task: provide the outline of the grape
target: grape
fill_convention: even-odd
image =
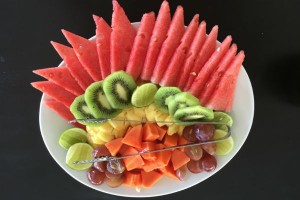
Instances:
[[[195,134],[193,130],[193,126],[189,126],[185,127],[183,131],[183,135],[185,139],[191,142],[197,142],[197,137],[196,139]]]
[[[179,179],[179,180],[183,181],[185,176],[186,176],[187,170],[187,166],[185,165],[176,170],[176,175]]]
[[[91,183],[95,185],[99,185],[102,184],[105,178],[105,174],[104,173],[97,170],[97,169],[93,167],[89,169],[87,174],[88,178],[88,179],[90,182]]]
[[[109,151],[108,150],[105,145],[102,145],[94,149],[93,153],[92,154],[94,158],[98,158],[102,156],[109,156],[111,155]]]
[[[102,162],[95,162],[93,165],[93,167],[97,169],[98,171],[103,172],[106,170],[106,162],[104,161]]]
[[[215,157],[207,153],[206,152],[201,160],[201,164],[204,170],[208,172],[212,171],[216,168],[217,164],[217,161]]]
[[[211,155],[215,155],[216,153],[216,147],[217,147],[215,143],[208,143],[210,144],[205,144],[201,145],[202,149],[206,151],[207,153]]]
[[[116,174],[110,173],[107,169],[105,172],[106,177],[110,179],[119,179],[122,175],[122,173]]]
[[[193,131],[195,135],[195,136],[198,140],[203,142],[211,140],[214,134],[215,130],[215,129],[214,125],[210,124],[198,124],[193,126]]]
[[[195,173],[201,173],[203,170],[202,166],[200,161],[198,161],[190,160],[187,164],[187,168],[188,168],[190,172]]]
[[[116,160],[110,160],[108,161],[106,166],[107,170],[108,171],[113,174],[120,174],[124,172],[125,168],[123,161],[120,159]]]
[[[184,150],[185,153],[190,159],[194,160],[198,160],[202,157],[203,151],[201,147],[199,146],[201,145],[199,145],[195,146],[185,147]]]
[[[110,187],[114,188],[119,186],[123,183],[125,178],[124,179],[124,174],[123,174],[118,178],[114,179],[110,179],[106,177],[105,180],[106,184]]]

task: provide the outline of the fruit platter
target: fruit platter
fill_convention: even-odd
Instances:
[[[222,42],[218,42],[218,26],[214,26],[210,31],[206,31],[206,22],[199,19],[197,13],[186,27],[184,21],[184,8],[179,5],[172,16],[168,1],[163,1],[157,14],[150,12],[143,15],[140,22],[131,23],[122,7],[117,1],[113,0],[112,24],[108,25],[103,18],[94,15],[95,27],[95,36],[88,39],[66,30],[61,30],[70,46],[51,41],[54,48],[63,60],[60,66],[33,70],[34,73],[47,79],[43,81],[31,82],[32,86],[43,93],[41,101],[39,118],[41,133],[46,146],[53,158],[67,173],[80,182],[96,190],[120,196],[135,197],[150,197],[168,194],[183,190],[204,181],[225,166],[236,154],[245,142],[251,128],[254,112],[254,103],[252,87],[248,76],[242,65],[245,56],[244,51],[238,49],[231,36],[227,36]],[[125,156],[198,142],[205,142],[224,137],[230,130],[231,136],[222,141],[116,159],[92,163],[76,164],[77,161],[90,160],[107,156],[114,157]],[[222,124],[210,124],[216,122]]]

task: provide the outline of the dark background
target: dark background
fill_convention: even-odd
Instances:
[[[209,30],[215,23],[219,25],[219,40],[223,40],[227,34],[231,34],[238,47],[246,51],[246,58],[244,66],[250,77],[254,89],[255,101],[255,113],[253,126],[246,142],[241,150],[228,165],[215,175],[200,184],[186,190],[159,198],[166,199],[228,199],[232,200],[247,199],[300,199],[299,187],[300,169],[299,157],[300,131],[298,130],[300,109],[300,45],[299,41],[300,31],[300,0],[249,0],[245,1],[235,0],[220,0],[176,1],[170,0],[172,14],[179,3],[184,6],[186,25],[195,13],[200,13],[200,18],[206,20]],[[30,72],[34,69],[57,66],[61,60],[48,41],[52,40],[66,44],[67,43],[59,29],[63,28],[88,38],[94,35],[95,26],[92,18],[92,14],[100,15],[110,23],[112,8],[110,0],[80,0],[37,1],[32,0],[20,1],[0,1],[0,95],[1,99],[0,120],[1,127],[0,132],[0,199],[117,199],[122,198],[95,191],[85,186],[75,180],[63,171],[50,156],[44,144],[39,130],[38,113],[41,93],[31,87],[30,82],[43,80]],[[161,0],[119,0],[121,5],[127,13],[131,21],[140,21],[142,14],[153,10],[157,12],[161,4]]]

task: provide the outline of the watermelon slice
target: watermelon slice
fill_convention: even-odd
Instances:
[[[216,49],[218,32],[218,26],[214,26],[210,33],[206,39],[198,55],[193,68],[191,72],[190,70],[190,75],[186,84],[184,90],[188,90],[191,86],[194,81],[194,80],[199,72],[203,66],[207,61]]]
[[[143,15],[137,34],[134,41],[133,47],[126,70],[126,72],[132,75],[135,80],[139,77],[142,71],[144,63],[152,32],[154,27],[155,21],[155,16],[154,12],[150,12]]]
[[[101,68],[101,74],[103,79],[108,76],[111,72],[110,65],[110,42],[111,32],[112,30],[110,26],[106,23],[104,19],[99,17],[95,15],[93,15],[94,20],[96,25],[96,43],[98,56]]]
[[[53,82],[62,87],[73,94],[77,96],[78,96],[84,93],[84,91],[78,84],[71,75],[67,67],[63,66],[64,67],[55,67],[42,69],[34,70],[33,72]]]
[[[94,81],[98,81],[102,79],[99,62],[96,45],[95,43],[87,39],[70,32],[65,30],[61,30],[66,38],[73,48],[78,58],[81,63],[85,68]]]
[[[245,57],[244,51],[240,51],[236,56],[231,64],[224,74],[220,81],[216,87],[208,102],[206,106],[215,110],[230,112],[233,104],[234,97],[234,93],[236,86],[237,79],[241,68],[241,66]]]
[[[81,87],[84,90],[92,83],[94,82],[90,75],[87,72],[81,64],[78,59],[73,49],[67,46],[51,41],[51,43],[60,56],[64,61],[66,64],[66,66],[71,74]]]
[[[141,79],[146,80],[150,80],[160,51],[162,45],[166,38],[167,34],[171,21],[170,9],[169,4],[167,1],[163,1],[161,5],[153,31],[149,45],[149,46],[146,57],[143,70],[141,77]]]
[[[194,17],[190,23],[180,42],[180,46],[176,49],[175,53],[172,58],[171,61],[168,66],[163,78],[160,83],[160,85],[165,86],[176,86],[178,85],[179,77],[178,77],[180,69],[182,66],[185,58],[188,52],[190,46],[197,30],[198,25],[199,21],[199,16],[198,14],[194,16]]]
[[[136,35],[136,31],[133,26],[132,26],[123,9],[116,0],[113,0],[113,8],[112,21],[111,46],[110,52],[111,66],[111,72],[113,72],[121,70],[125,70],[125,69],[127,65],[134,41],[134,39]]]
[[[207,83],[208,80],[211,75],[216,69],[220,61],[224,56],[228,50],[228,49],[230,46],[232,39],[232,37],[231,36],[227,36],[220,46],[212,55],[202,68],[201,71],[200,71],[192,84],[191,89],[190,87],[189,92],[193,94],[194,96],[198,96]]]
[[[206,22],[204,21],[202,21],[199,26],[199,27],[190,47],[185,60],[182,68],[179,74],[180,74],[180,79],[178,85],[179,88],[183,89],[186,84],[187,81],[195,63],[195,61],[204,42],[206,38]]]
[[[236,44],[233,44],[226,54],[222,59],[217,69],[207,82],[206,85],[201,92],[199,97],[198,97],[201,101],[201,103],[205,105],[209,99],[210,96],[213,92],[217,84],[221,78],[227,68],[234,58],[236,54],[237,50],[237,48]]]
[[[177,47],[179,46],[180,42],[185,30],[184,25],[184,17],[183,10],[182,6],[178,6],[173,17],[170,27],[167,34],[167,37],[163,44],[156,63],[153,73],[151,77],[151,82],[155,83],[159,83],[160,82],[167,67]]]
[[[66,120],[69,121],[74,119],[74,117],[73,115],[67,107],[61,103],[53,99],[45,99],[44,102],[46,106],[47,106],[60,116]],[[81,124],[77,123],[75,123],[73,124],[79,128],[85,129],[85,126]]]
[[[32,82],[31,85],[35,88],[46,94],[69,108],[73,101],[76,97],[75,95],[67,91],[61,87],[52,82],[48,81],[40,81],[38,82]]]

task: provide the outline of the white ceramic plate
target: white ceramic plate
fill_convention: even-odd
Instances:
[[[245,69],[242,67],[238,78],[236,91],[232,111],[230,114],[233,118],[234,124],[232,128],[232,133],[235,143],[233,150],[228,155],[217,157],[218,164],[216,169],[212,172],[205,172],[197,174],[188,173],[185,181],[181,182],[165,177],[158,181],[152,188],[148,189],[142,188],[140,192],[137,192],[134,187],[122,186],[115,188],[111,188],[104,184],[97,186],[90,184],[88,180],[87,181],[86,171],[76,171],[69,168],[65,165],[66,150],[59,146],[58,142],[60,134],[65,130],[71,127],[66,121],[51,110],[43,103],[44,99],[49,98],[45,95],[42,96],[40,107],[39,119],[41,132],[45,145],[54,159],[68,174],[81,183],[94,189],[103,192],[115,195],[127,197],[149,197],[160,196],[180,191],[195,185],[203,181],[213,175],[225,166],[238,152],[244,143],[249,133],[252,124],[254,113],[254,98],[251,83]],[[135,27],[139,26],[136,22]]]

